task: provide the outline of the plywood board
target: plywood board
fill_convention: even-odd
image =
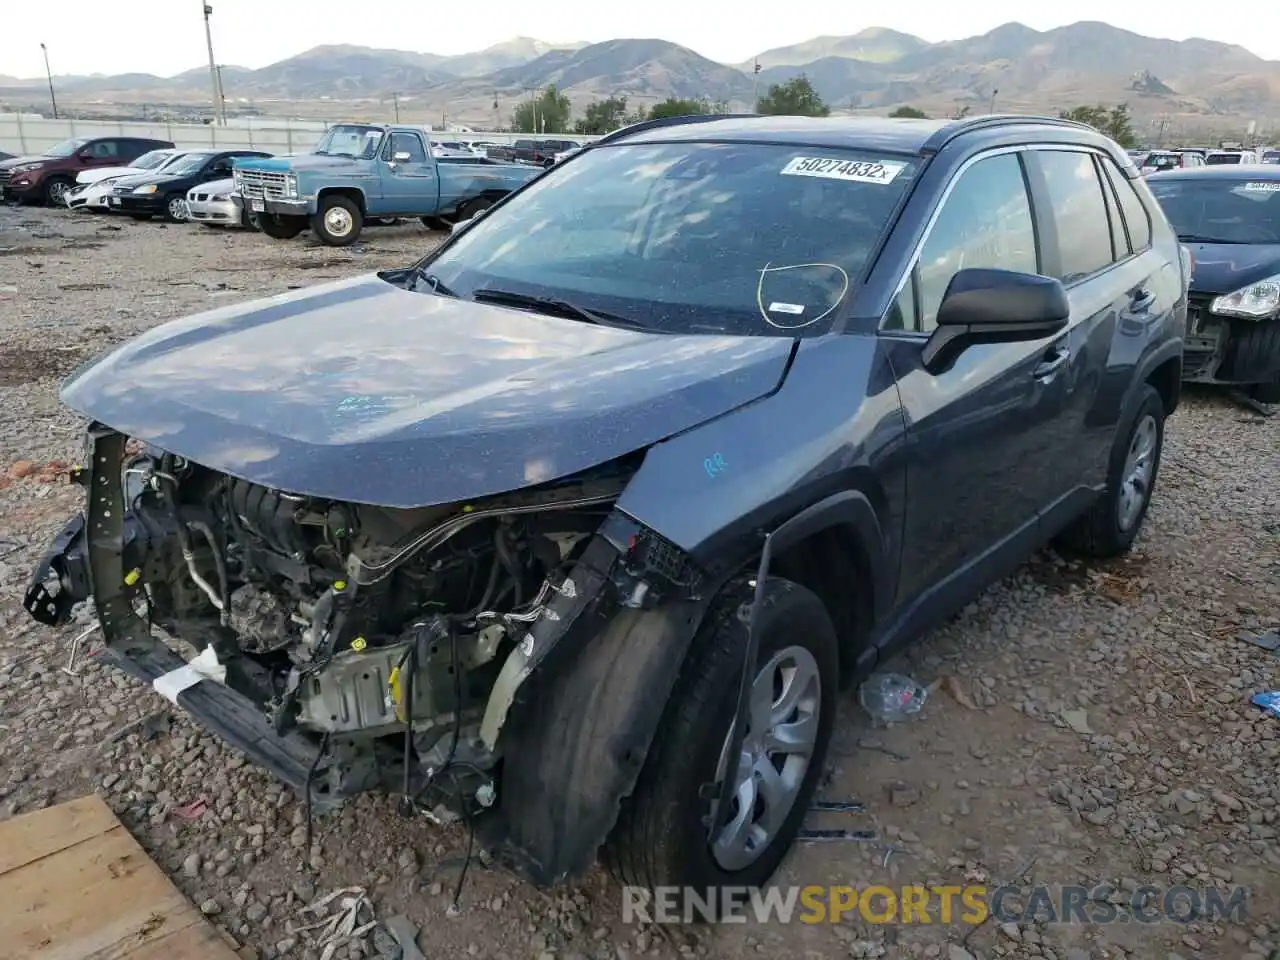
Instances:
[[[16,960],[238,960],[231,947],[169,880],[98,797],[90,796],[0,822],[0,941],[0,958]]]

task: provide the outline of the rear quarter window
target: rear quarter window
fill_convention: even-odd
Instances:
[[[1139,252],[1151,246],[1152,228],[1149,213],[1131,183],[1109,158],[1101,157],[1100,163],[1119,201],[1131,248],[1135,252]]]

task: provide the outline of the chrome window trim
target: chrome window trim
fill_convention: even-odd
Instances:
[[[940,197],[931,214],[923,234],[913,249],[905,267],[894,288],[885,312],[879,319],[876,333],[904,337],[914,340],[927,340],[932,333],[928,331],[894,330],[886,331],[880,326],[918,264],[923,248],[930,238],[938,220],[956,185],[966,172],[980,161],[997,156],[1035,151],[1084,153],[1100,157],[1110,157],[1107,152],[1086,145],[1049,143],[1032,143],[994,148],[977,154],[963,162],[945,186]],[[1119,262],[1115,261],[1106,267],[1076,282],[1082,282],[1095,276]]]

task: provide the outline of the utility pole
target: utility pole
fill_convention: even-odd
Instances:
[[[993,89],[990,100],[989,111],[990,115],[995,113],[995,108],[996,98],[999,92],[998,87],[997,89]]]
[[[394,92],[392,93],[394,112],[394,118],[396,123],[400,123],[400,117],[398,97],[398,93]]]
[[[759,96],[758,94],[759,80],[758,78],[761,71],[761,66],[757,58],[753,63],[753,94],[752,113],[758,113]]]
[[[46,72],[51,99],[53,119],[58,119],[58,112],[56,102],[56,98],[49,63],[46,45],[42,42],[40,45],[43,55],[46,68]]]
[[[225,90],[223,84],[223,67],[219,64],[216,68],[218,99],[220,110],[221,122],[224,127],[227,123]]]
[[[219,113],[219,107],[221,103],[220,90],[220,83],[214,55],[211,36],[210,17],[213,11],[212,6],[202,1],[202,9],[204,20],[213,101],[214,123],[218,123]],[[225,108],[223,108],[223,123],[225,126]]]

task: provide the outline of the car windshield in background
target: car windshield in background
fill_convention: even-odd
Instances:
[[[1261,162],[1265,164],[1280,164],[1280,151],[1265,151],[1261,157]]]
[[[1211,154],[1205,159],[1206,165],[1237,165],[1241,163],[1241,155],[1237,153],[1219,153],[1215,154]]]
[[[380,127],[352,124],[340,124],[332,127],[320,140],[313,152],[317,154],[366,159],[371,159],[376,155],[384,133]]]
[[[168,159],[173,155],[172,151],[164,149],[147,152],[140,156],[130,163],[129,166],[142,169],[155,169],[159,167]]]
[[[838,149],[760,144],[625,144],[586,151],[570,165],[540,179],[458,237],[421,268],[438,286],[459,297],[483,299],[493,290],[561,301],[656,332],[785,336],[824,333],[846,295],[856,288],[917,166],[912,159]]]
[[[1173,169],[1178,167],[1181,159],[1179,155],[1175,153],[1151,153],[1138,164],[1143,167],[1151,167],[1161,170]]]
[[[198,171],[214,155],[210,153],[189,153],[164,168],[164,172],[169,175],[180,176]]]
[[[45,152],[45,156],[58,158],[71,156],[86,143],[88,142],[87,138],[74,138],[60,142]]]
[[[1241,244],[1263,244],[1280,243],[1280,180],[1169,179],[1147,181],[1167,217],[1183,241]]]

